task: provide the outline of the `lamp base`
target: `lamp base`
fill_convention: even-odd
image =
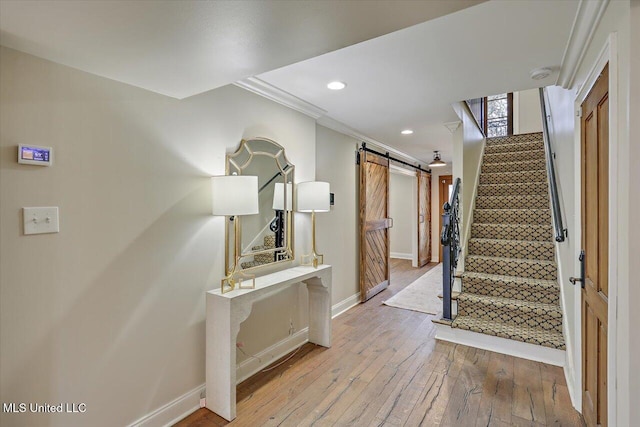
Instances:
[[[307,266],[311,265],[315,268],[316,268],[324,263],[323,256],[322,254],[318,254],[314,251],[313,253],[307,255],[303,255],[301,260],[301,264]]]
[[[255,289],[255,275],[247,274],[240,271],[234,271],[227,276],[221,280],[221,293],[224,294],[228,292],[232,291],[237,288],[240,289]],[[247,285],[243,284],[247,281],[251,283]]]

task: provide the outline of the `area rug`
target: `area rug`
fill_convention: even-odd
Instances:
[[[389,299],[382,303],[386,305],[398,308],[411,310],[431,314],[436,314],[442,311],[442,301],[437,297],[442,291],[442,264],[439,264]]]

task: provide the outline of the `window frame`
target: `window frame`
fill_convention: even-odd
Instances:
[[[513,92],[508,92],[506,97],[507,101],[507,136],[513,135]],[[488,101],[489,103],[488,96],[483,98],[483,108],[484,106],[483,115],[483,131],[486,137],[488,137],[488,123],[489,119],[488,116]]]

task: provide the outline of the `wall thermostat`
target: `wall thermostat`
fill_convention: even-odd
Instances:
[[[18,144],[18,163],[23,164],[43,166],[51,166],[52,164],[53,151],[52,147],[47,147],[22,144]]]

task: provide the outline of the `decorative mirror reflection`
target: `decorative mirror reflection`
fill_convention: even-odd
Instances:
[[[293,231],[292,210],[294,171],[295,167],[286,157],[284,148],[274,141],[264,138],[256,138],[248,140],[242,140],[239,148],[235,153],[227,155],[226,175],[250,175],[258,177],[259,214],[242,217],[239,234],[240,246],[240,269],[245,270],[294,259],[292,240]],[[225,255],[227,274],[233,267],[233,258],[234,238],[233,225],[234,217],[226,217],[226,248]]]

